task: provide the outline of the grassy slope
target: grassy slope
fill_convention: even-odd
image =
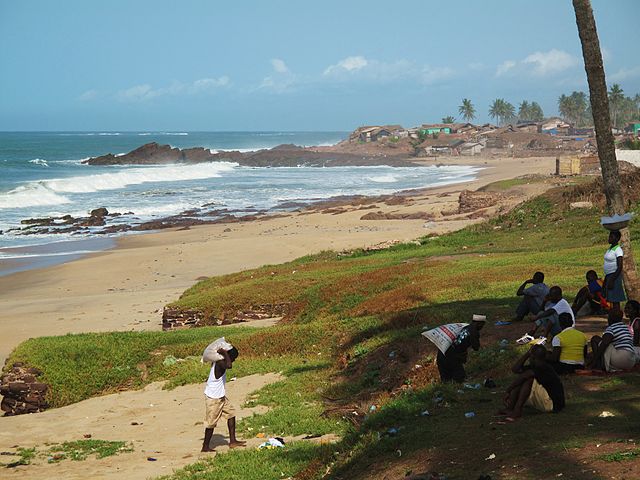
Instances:
[[[170,386],[204,381],[206,370],[195,357],[213,337],[224,335],[241,350],[241,357],[234,368],[237,375],[281,370],[288,378],[259,392],[252,401],[274,407],[268,414],[240,422],[245,435],[262,428],[269,435],[337,432],[346,439],[334,449],[297,442],[283,451],[231,453],[176,473],[175,478],[213,478],[223,473],[228,478],[279,478],[301,472],[298,478],[314,478],[330,464],[334,478],[366,478],[393,459],[398,478],[408,471],[444,470],[455,478],[470,478],[469,472],[493,471],[494,478],[545,478],[552,473],[554,460],[569,468],[581,469],[578,451],[590,442],[632,438],[639,426],[626,416],[640,407],[640,403],[631,393],[638,385],[634,376],[601,389],[602,382],[574,378],[569,382],[570,408],[562,416],[530,417],[515,428],[491,425],[490,413],[498,408],[499,396],[486,390],[459,392],[434,382],[433,348],[419,334],[423,326],[466,320],[474,311],[488,314],[491,320],[509,317],[515,304],[513,292],[523,278],[542,268],[550,281],[573,293],[583,282],[583,271],[599,267],[605,236],[594,210],[567,211],[558,206],[558,195],[548,195],[528,202],[505,217],[416,245],[403,245],[376,253],[339,256],[331,251],[291,262],[206,280],[185,292],[175,306],[200,308],[212,317],[258,304],[290,303],[289,316],[279,325],[265,330],[216,327],[169,333],[123,333],[72,335],[29,340],[18,347],[9,361],[24,361],[43,370],[45,380],[51,384],[51,404],[58,406],[123,388],[137,387],[154,380],[168,379]],[[506,365],[517,353],[513,348],[501,349],[496,340],[521,333],[524,327],[501,329],[488,325],[481,353],[471,355],[468,371],[476,381],[490,374],[502,385],[509,380]],[[591,418],[602,410],[601,400],[622,415],[607,419]],[[432,400],[437,391],[445,397],[447,407],[436,406]],[[455,450],[471,443],[481,445],[469,454]],[[170,355],[184,360],[170,366],[162,362]],[[371,404],[381,407],[361,424]],[[463,414],[472,409],[478,417],[468,421]],[[531,437],[534,430],[541,430],[544,442]],[[492,452],[499,456],[495,463],[483,460]],[[538,454],[552,459],[552,463],[535,461]],[[394,436],[384,434],[390,427],[401,428]],[[599,468],[591,454],[589,472]],[[522,458],[523,453],[534,450],[534,458]],[[545,428],[559,422],[568,428]],[[433,415],[418,415],[427,408]]]

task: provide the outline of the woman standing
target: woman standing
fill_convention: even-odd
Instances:
[[[620,310],[620,303],[626,300],[624,291],[622,270],[623,266],[623,251],[619,243],[621,235],[619,230],[614,230],[610,232],[608,241],[611,247],[604,253],[604,272],[605,276],[604,283],[606,295],[606,300],[611,304],[613,310]]]

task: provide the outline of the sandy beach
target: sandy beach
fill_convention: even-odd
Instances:
[[[70,333],[122,330],[160,330],[162,309],[165,304],[175,299],[200,277],[219,275],[268,264],[280,263],[308,254],[328,249],[339,250],[369,246],[395,240],[409,241],[428,234],[438,234],[458,229],[472,222],[483,221],[454,215],[438,218],[442,212],[456,211],[459,192],[465,189],[474,190],[495,181],[531,174],[549,175],[554,169],[555,159],[551,157],[533,158],[480,158],[460,157],[447,160],[447,164],[483,166],[475,181],[412,192],[407,203],[396,205],[376,204],[375,212],[396,213],[428,212],[437,215],[433,222],[420,219],[385,220],[360,220],[364,214],[373,210],[360,210],[358,206],[306,212],[242,223],[210,225],[119,238],[116,248],[57,266],[11,274],[0,278],[0,362],[4,363],[11,350],[21,342],[32,337]],[[524,186],[505,202],[515,204],[545,188],[542,183]],[[437,163],[426,159],[425,164]]]

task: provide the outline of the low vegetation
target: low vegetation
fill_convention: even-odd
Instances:
[[[111,441],[92,439],[81,439],[83,440],[72,441],[41,447],[22,448],[22,447],[17,448],[15,452],[4,452],[2,453],[12,460],[3,466],[10,468],[24,465],[28,465],[37,460],[41,460],[50,463],[57,463],[66,460],[77,461],[81,461],[85,460],[91,456],[100,459],[124,453],[129,453],[133,451],[133,447],[126,442],[122,441]]]
[[[369,478],[387,475],[392,478],[434,470],[446,473],[448,478],[473,478],[489,473],[493,478],[548,479],[562,473],[565,478],[602,478],[602,453],[593,451],[594,444],[634,438],[638,431],[638,376],[626,376],[615,382],[585,377],[568,379],[568,409],[560,415],[528,415],[516,425],[501,425],[491,416],[499,407],[501,395],[497,390],[440,385],[434,363],[434,348],[420,334],[424,328],[454,321],[467,321],[473,313],[486,313],[491,321],[483,333],[481,352],[471,354],[468,369],[471,385],[492,377],[501,388],[509,381],[508,365],[520,351],[499,340],[517,338],[526,326],[496,327],[494,321],[509,319],[515,306],[514,291],[534,270],[544,270],[549,283],[559,285],[571,296],[583,284],[586,269],[599,269],[607,235],[599,225],[598,209],[569,210],[565,193],[554,191],[525,203],[508,214],[458,232],[376,252],[355,251],[348,254],[326,252],[290,262],[204,280],[185,292],[172,306],[201,309],[207,316],[216,317],[256,305],[288,304],[286,317],[276,326],[264,329],[211,327],[177,332],[136,332],[74,335],[33,339],[18,346],[7,363],[20,360],[43,371],[43,381],[51,385],[49,401],[56,407],[123,389],[138,388],[152,381],[167,380],[166,388],[205,380],[208,368],[199,363],[199,354],[213,338],[224,335],[242,352],[233,374],[282,372],[286,379],[259,390],[248,402],[272,407],[268,413],[240,421],[239,428],[245,434],[287,435],[337,433],[343,440],[332,446],[295,442],[280,450],[231,452],[190,466],[168,478],[180,479],[229,478]],[[616,416],[599,418],[604,405]],[[619,464],[634,464],[634,458]],[[473,410],[475,418],[464,416]]]

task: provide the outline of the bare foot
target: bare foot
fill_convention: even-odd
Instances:
[[[201,450],[201,452],[215,452],[215,449],[208,447],[203,447]]]
[[[229,448],[231,449],[244,447],[246,446],[246,442],[245,441],[241,441],[235,440],[237,441],[231,442],[229,444]]]

